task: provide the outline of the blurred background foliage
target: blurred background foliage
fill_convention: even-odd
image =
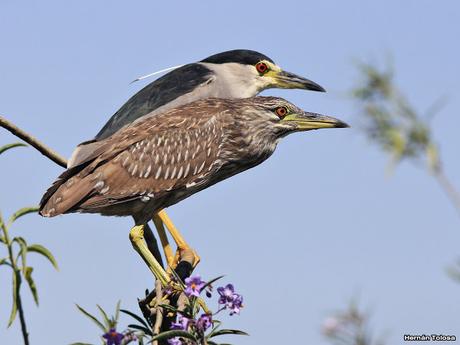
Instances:
[[[430,120],[434,117],[442,105],[443,101],[435,101],[430,109],[423,114],[417,111],[410,103],[407,96],[395,85],[393,68],[388,63],[386,68],[380,69],[376,65],[365,63],[358,63],[357,67],[360,74],[358,83],[351,93],[360,111],[360,120],[363,124],[363,130],[371,142],[375,144],[391,157],[391,168],[398,163],[406,159],[425,167],[430,174],[436,179],[460,215],[460,196],[454,185],[450,182],[449,178],[445,175],[438,145],[433,137],[433,133]]]

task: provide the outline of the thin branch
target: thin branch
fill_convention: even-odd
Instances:
[[[21,325],[21,329],[24,341],[24,345],[29,345],[29,335],[26,324],[25,317],[22,305],[22,301],[19,293],[18,292],[17,300],[17,304],[19,315]]]
[[[459,213],[460,216],[460,195],[457,191],[453,185],[444,173],[442,169],[437,169],[434,173],[434,175],[442,188],[446,194],[449,198],[453,205]]]
[[[160,330],[163,322],[163,309],[161,306],[163,295],[163,289],[160,281],[156,280],[155,286],[156,294],[156,318],[153,329],[152,330],[154,335],[160,334]],[[158,345],[159,343],[158,341],[154,341],[152,345]]]
[[[50,159],[54,162],[62,167],[67,168],[67,160],[56,152],[44,144],[9,121],[4,118],[5,117],[0,116],[0,127],[4,128],[10,132],[35,148],[41,153]]]

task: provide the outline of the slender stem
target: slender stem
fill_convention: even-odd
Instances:
[[[56,152],[41,142],[12,123],[4,118],[5,117],[0,116],[0,127],[3,127],[14,135],[20,138],[35,148],[44,155],[53,161],[57,164],[65,168],[67,167],[67,160]]]
[[[27,330],[27,326],[26,325],[24,312],[23,310],[21,297],[18,290],[17,299],[17,304],[19,315],[21,326],[22,333],[24,340],[24,345],[29,345],[29,334]]]
[[[163,322],[163,309],[160,305],[162,304],[163,291],[163,287],[158,279],[155,284],[156,298],[156,317],[155,322],[152,328],[152,331],[154,335],[160,334],[160,330]],[[154,344],[152,345],[158,345],[159,343],[160,342],[156,341],[152,343]]]
[[[20,271],[15,260],[13,250],[13,244],[9,237],[8,230],[7,226],[1,220],[1,228],[5,239],[6,245],[8,249],[8,254],[13,272],[16,276],[17,282],[16,304],[18,309],[22,333],[25,345],[29,345],[29,334],[27,330],[27,327],[25,319],[24,311],[22,305],[22,300],[20,294],[20,282],[21,284],[20,275]]]
[[[459,193],[454,186],[450,181],[441,168],[440,168],[436,170],[435,169],[434,175],[442,188],[449,198],[453,205],[456,209],[460,216],[460,195]]]

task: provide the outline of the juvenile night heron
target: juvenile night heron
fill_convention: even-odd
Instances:
[[[302,89],[318,91],[325,91],[322,87],[312,81],[288,72],[284,71],[274,63],[272,59],[258,52],[249,50],[231,50],[214,55],[198,62],[185,65],[170,72],[145,87],[125,103],[110,119],[93,140],[85,142],[79,145],[69,160],[68,168],[76,167],[94,159],[101,150],[101,146],[105,144],[104,140],[125,126],[145,116],[150,116],[162,113],[178,106],[198,100],[212,97],[229,99],[253,97],[263,90],[271,88]],[[159,210],[153,219],[158,231],[165,253],[166,258],[169,266],[173,267],[178,263],[180,251],[192,251],[164,211]],[[163,223],[166,225],[178,247],[178,252],[173,255],[166,237]],[[194,252],[194,265],[199,261],[198,257]],[[146,233],[150,234],[149,227]]]
[[[335,118],[318,114],[305,112],[281,98],[269,97],[256,97],[244,99],[206,99],[193,102],[154,116],[144,118],[101,141],[97,155],[83,164],[66,170],[47,191],[41,201],[40,214],[49,217],[72,212],[95,213],[113,216],[133,216],[137,224],[129,231],[132,243],[161,284],[167,284],[170,278],[151,254],[143,240],[144,227],[154,214],[220,181],[260,164],[272,154],[281,138],[291,133],[316,129],[348,127],[345,123]]]

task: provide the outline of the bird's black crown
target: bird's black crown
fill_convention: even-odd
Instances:
[[[205,62],[218,64],[229,63],[238,63],[248,65],[253,65],[262,60],[266,60],[274,63],[272,59],[261,53],[251,50],[240,49],[236,50],[232,50],[220,53],[210,56],[200,62]]]

